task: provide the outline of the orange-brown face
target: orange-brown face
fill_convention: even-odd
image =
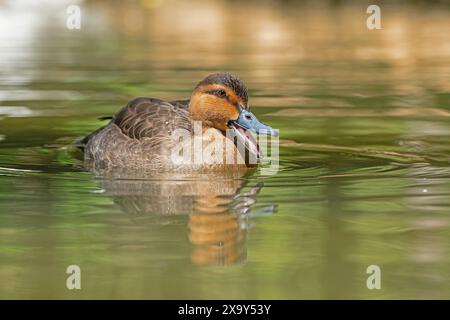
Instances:
[[[242,108],[248,108],[247,102],[237,95],[232,88],[225,86],[222,84],[207,84],[198,86],[192,95],[189,106],[192,118],[195,121],[202,121],[203,128],[215,128],[222,131],[226,131],[229,121],[238,119],[240,112],[239,106]]]

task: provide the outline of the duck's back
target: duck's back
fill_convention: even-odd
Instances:
[[[174,142],[171,137],[173,131],[177,129],[183,129],[191,131],[192,127],[188,106],[188,100],[180,100],[169,102],[157,99],[140,97],[131,101],[113,117],[109,124],[93,132],[81,141],[84,151],[86,165],[99,169],[132,165],[136,168],[150,166],[156,169],[165,165],[166,159]]]

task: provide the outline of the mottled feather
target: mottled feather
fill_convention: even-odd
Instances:
[[[191,124],[188,111],[185,109],[159,99],[139,97],[129,102],[113,119],[113,123],[121,129],[122,133],[133,139],[153,138],[157,136],[170,136],[175,129],[180,128],[190,130]]]
[[[116,114],[109,124],[93,132],[81,141],[84,148],[86,163],[88,167],[100,167],[125,166],[144,167],[151,163],[156,168],[161,167],[168,156],[168,152],[173,144],[171,134],[176,129],[185,129],[190,132],[192,128],[189,112],[182,102],[178,101],[174,104],[158,99],[141,97],[132,100]]]

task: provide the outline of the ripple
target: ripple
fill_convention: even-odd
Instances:
[[[272,113],[267,114],[268,116],[283,117],[350,117],[395,117],[450,117],[450,111],[438,108],[413,108],[408,107],[404,108],[395,108],[386,110],[353,108],[316,108],[310,109],[306,108],[302,109],[292,108],[282,109]]]
[[[416,163],[416,164],[433,162],[436,163],[446,163],[448,166],[449,160],[445,159],[411,153],[406,153],[391,151],[383,151],[366,148],[342,146],[321,144],[317,144],[299,143],[293,140],[283,139],[280,142],[280,146],[301,148],[303,150],[318,152],[333,153],[341,153],[348,154],[360,157],[365,157],[381,159],[399,162],[402,163]]]
[[[41,173],[43,172],[39,170],[23,169],[14,168],[4,167],[0,167],[0,175],[2,175],[2,172],[23,173]]]

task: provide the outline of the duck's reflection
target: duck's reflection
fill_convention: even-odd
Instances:
[[[249,217],[275,213],[275,205],[257,208],[256,203],[256,195],[262,188],[262,183],[247,185],[247,178],[244,173],[234,172],[235,173],[191,174],[139,174],[139,179],[129,173],[111,178],[101,179],[99,183],[106,193],[112,196],[114,201],[130,218],[133,222],[141,224],[148,220],[154,223],[155,219],[174,215],[189,214],[188,231],[189,240],[195,247],[191,255],[192,262],[203,265],[231,265],[245,262],[247,253],[246,239],[249,222]]]

